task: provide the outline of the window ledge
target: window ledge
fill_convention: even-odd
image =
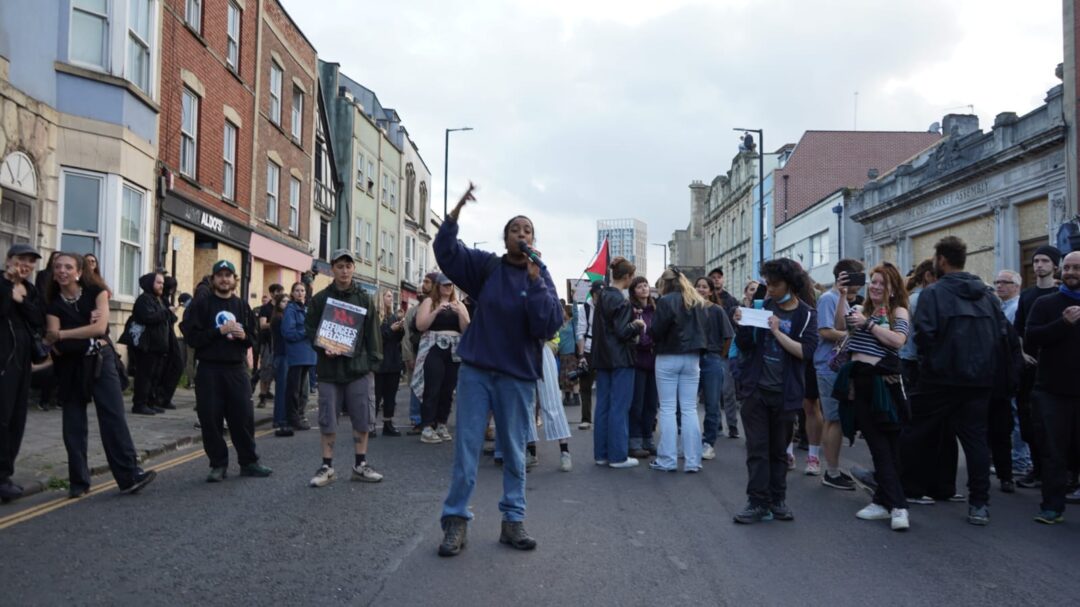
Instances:
[[[240,208],[238,202],[233,199],[228,198],[224,196],[221,196],[220,199],[221,202],[226,205],[235,208]]]
[[[74,65],[57,60],[54,64],[54,69],[59,72],[123,88],[156,113],[160,113],[160,105],[152,99],[149,95],[127,80],[116,76],[95,70]]]
[[[229,67],[226,63],[226,68],[229,73],[240,83],[246,86],[246,84],[240,74],[238,68]]]
[[[290,134],[289,138],[292,143],[298,148],[302,151],[304,151],[302,141],[295,137],[294,135]]]
[[[208,43],[201,33],[192,27],[185,19],[184,26],[204,47],[209,47]]]
[[[201,191],[207,189],[195,179],[188,176],[178,171],[177,176],[185,182]]]

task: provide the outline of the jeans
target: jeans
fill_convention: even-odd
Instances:
[[[700,379],[705,412],[703,442],[711,445],[715,444],[721,426],[720,411],[724,381],[724,368],[726,364],[726,360],[718,354],[706,353],[700,359]],[[729,418],[729,429],[733,426]]]
[[[1023,439],[1018,416],[1016,398],[1011,399],[1011,409],[1013,417],[1013,431],[1011,436],[1012,450],[1011,456],[1014,473],[1027,473],[1031,468],[1033,463],[1030,450],[1028,445]]]
[[[287,385],[288,375],[288,368],[285,355],[279,355],[263,359],[263,368],[273,369],[275,382],[273,419],[275,428],[282,428],[290,425],[290,416],[288,410]]]
[[[634,369],[630,367],[596,370],[596,402],[593,432],[595,460],[615,463],[624,462],[628,458],[629,409],[634,387]]]
[[[525,484],[525,448],[528,432],[528,424],[532,423],[533,401],[536,385],[534,381],[521,380],[499,372],[483,370],[462,362],[459,372],[458,403],[456,418],[455,454],[449,491],[443,505],[442,518],[453,516],[471,520],[473,516],[468,507],[471,496],[475,488],[479,459],[487,426],[487,418],[489,411],[494,414],[499,442],[504,449],[503,480],[503,497],[498,506],[505,521],[520,522],[524,520],[526,507]]]
[[[786,501],[787,447],[787,429],[795,417],[795,410],[785,410],[782,393],[756,390],[748,399],[744,400],[741,412],[746,441],[748,478],[747,493],[750,504],[754,506],[766,506]]]
[[[736,384],[732,370],[736,363],[736,359],[724,359],[722,368],[723,382],[721,389],[721,405],[727,425],[729,435],[738,432],[738,421],[740,405],[736,395]],[[718,432],[720,428],[718,424]]]
[[[653,432],[657,420],[658,400],[655,372],[651,370],[634,369],[634,387],[632,403],[630,409],[629,444],[632,449],[648,448],[653,445]]]
[[[700,372],[699,368],[700,354],[661,354],[656,357],[656,374],[660,405],[660,438],[655,466],[666,469],[675,469],[677,465],[677,441],[679,434],[676,421],[676,406],[680,409],[682,421],[681,428],[682,445],[685,458],[684,469],[691,470],[700,468],[702,447],[696,403]]]

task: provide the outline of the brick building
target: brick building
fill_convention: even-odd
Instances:
[[[240,290],[245,294],[252,275],[250,254],[252,198],[252,158],[255,127],[253,93],[257,76],[257,3],[253,0],[163,0],[161,73],[162,89],[159,156],[163,180],[157,257],[161,266],[177,277],[180,291],[190,292],[217,259],[230,259],[241,273]]]
[[[316,136],[317,96],[317,55],[315,49],[277,0],[261,0],[257,26],[258,72],[255,78],[255,103],[253,170],[251,181],[253,194],[251,247],[252,265],[251,293],[254,301],[269,283],[287,285],[299,279],[301,274],[311,270],[314,251],[310,244],[310,227],[314,191],[313,162]]]

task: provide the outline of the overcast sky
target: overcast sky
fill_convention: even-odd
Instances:
[[[472,179],[479,186],[478,201],[463,212],[461,236],[466,242],[489,241],[480,247],[502,252],[501,229],[506,220],[519,212],[533,218],[539,245],[557,283],[579,276],[594,252],[596,219],[633,216],[647,222],[650,243],[666,243],[674,229],[685,228],[689,218],[689,182],[726,173],[737,148],[735,127],[763,128],[768,152],[812,129],[850,129],[857,124],[859,130],[923,130],[949,112],[966,112],[971,104],[986,130],[1001,111],[1028,112],[1041,104],[1047,90],[1058,83],[1053,71],[1062,58],[1062,0],[706,0],[405,0],[374,3],[351,0],[282,0],[324,60],[340,62],[343,72],[376,91],[383,105],[397,109],[432,173],[432,206],[441,213],[444,127],[472,126],[477,130],[451,135],[450,205]],[[650,246],[648,273],[654,279],[662,269],[662,250]]]

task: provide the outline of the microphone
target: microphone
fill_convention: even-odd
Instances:
[[[531,260],[543,271],[547,269],[545,265],[538,254],[529,246],[525,240],[519,240],[518,242],[519,250]]]

